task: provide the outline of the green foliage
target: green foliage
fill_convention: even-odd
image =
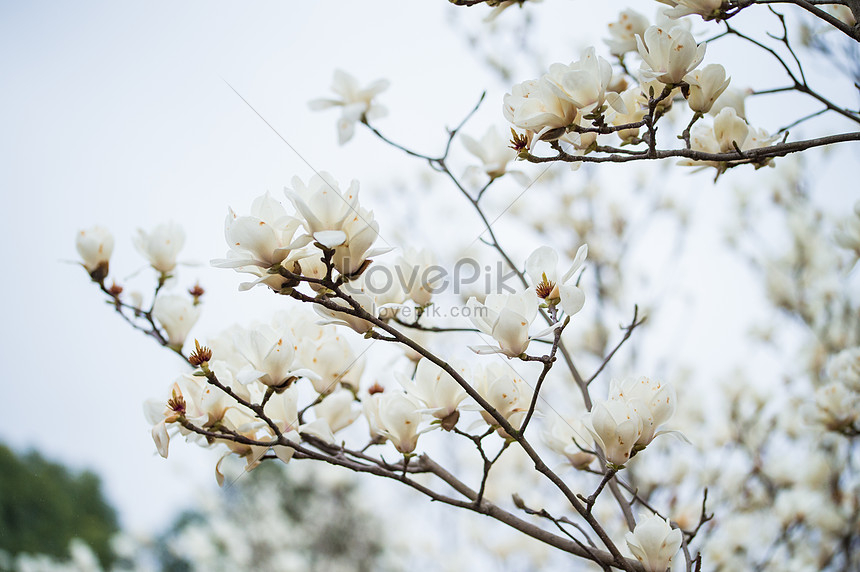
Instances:
[[[69,542],[76,537],[87,543],[98,557],[103,567],[109,566],[115,559],[109,540],[118,530],[116,511],[103,499],[100,478],[91,472],[74,473],[62,465],[48,461],[36,452],[30,452],[20,456],[7,447],[0,445],[0,549],[14,555],[21,553],[44,554],[60,558],[68,558]]]

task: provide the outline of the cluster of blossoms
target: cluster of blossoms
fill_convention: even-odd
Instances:
[[[713,63],[700,68],[706,52],[706,43],[697,43],[689,29],[689,22],[675,19],[691,14],[698,14],[708,18],[718,16],[723,2],[667,2],[674,8],[663,10],[656,25],[650,25],[646,17],[630,9],[623,11],[618,20],[609,25],[610,37],[606,42],[611,53],[619,59],[625,72],[624,57],[631,52],[642,60],[635,77],[639,84],[629,86],[625,77],[615,77],[611,63],[597,55],[594,47],[587,48],[579,59],[568,64],[554,63],[543,76],[514,86],[504,98],[503,112],[507,120],[516,127],[525,131],[525,135],[515,136],[514,147],[523,152],[530,151],[538,141],[548,141],[574,155],[583,155],[599,149],[601,137],[613,135],[624,145],[653,144],[654,131],[642,133],[669,111],[674,101],[683,100],[694,115],[688,128],[687,149],[703,153],[729,153],[770,146],[777,138],[748,125],[744,118],[742,93],[728,89],[730,81],[723,66]],[[720,173],[732,165],[732,161],[711,162],[685,159],[681,165],[714,166]],[[709,111],[717,116],[712,125],[696,124]]]
[[[175,351],[181,350],[191,329],[200,317],[200,298],[204,292],[197,284],[189,289],[187,295],[163,292],[162,287],[169,284],[177,265],[177,257],[185,241],[184,229],[174,222],[157,225],[150,233],[140,229],[134,243],[138,251],[158,274],[158,287],[149,309],[144,307],[142,294],[134,291],[125,294],[123,288],[115,282],[109,288],[104,284],[109,274],[111,256],[113,252],[114,238],[108,230],[99,226],[80,231],[76,239],[76,246],[84,267],[94,282],[98,283],[103,290],[112,297],[118,311],[130,310],[134,318],[141,318],[149,322],[150,332]]]
[[[630,458],[649,445],[654,438],[662,432],[656,430],[671,418],[674,412],[676,403],[675,391],[671,385],[651,380],[646,377],[621,381],[613,380],[610,385],[609,397],[606,401],[596,402],[590,412],[584,415],[583,424],[603,452],[607,465],[622,468]]]
[[[860,435],[860,347],[846,349],[833,356],[827,367],[827,383],[816,390],[813,403],[807,404],[806,415],[809,420],[824,427],[828,430],[851,436]]]

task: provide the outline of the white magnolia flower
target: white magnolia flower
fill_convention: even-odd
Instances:
[[[474,388],[496,411],[510,423],[513,428],[519,429],[530,407],[533,395],[532,389],[511,367],[502,363],[495,362],[489,364],[483,369],[479,369],[474,372]],[[493,426],[498,425],[497,421],[486,411],[480,410],[481,416],[488,425]],[[499,426],[498,432],[503,438],[508,436]]]
[[[639,53],[643,60],[640,70],[643,79],[656,79],[665,84],[677,84],[703,61],[706,49],[706,43],[697,45],[693,36],[688,30],[681,26],[675,26],[670,29],[656,26],[650,26],[643,36],[637,36],[637,44]]]
[[[663,11],[665,15],[673,19],[682,17],[693,14],[701,15],[706,20],[710,20],[720,15],[724,0],[657,0],[672,7]]]
[[[389,87],[389,81],[383,79],[375,81],[366,87],[362,88],[354,77],[341,70],[335,70],[333,82],[331,88],[338,96],[337,98],[322,98],[311,101],[309,105],[312,110],[321,110],[333,107],[342,107],[342,114],[337,126],[339,143],[343,144],[349,141],[354,135],[355,123],[359,121],[377,119],[387,115],[387,108],[373,101],[374,97]]]
[[[319,339],[313,339],[306,337],[300,338],[298,342],[297,354],[298,362],[318,375],[311,380],[315,391],[323,395],[327,395],[337,389],[338,384],[347,385],[357,388],[363,367],[363,361],[357,359],[350,343],[337,329],[324,328],[324,333]]]
[[[492,179],[498,178],[508,172],[513,175],[522,176],[520,172],[507,170],[508,164],[516,159],[518,153],[510,147],[509,141],[499,130],[497,126],[492,125],[478,141],[463,132],[460,137],[467,151],[479,159],[483,167],[470,167],[470,170],[478,170],[484,173]]]
[[[570,418],[563,418],[559,416],[554,416],[549,428],[542,434],[544,442],[555,452],[565,457],[572,467],[580,470],[588,467],[596,457],[591,453],[581,450],[588,446],[588,433],[586,428],[579,420]]]
[[[628,532],[625,537],[628,547],[632,553],[648,572],[665,572],[671,565],[672,559],[680,548],[682,541],[682,534],[680,529],[673,529],[669,523],[655,514],[641,519],[632,532]]]
[[[399,383],[408,394],[418,399],[428,407],[431,414],[445,425],[447,419],[451,424],[449,428],[456,424],[457,418],[451,418],[457,411],[459,405],[467,396],[466,391],[456,382],[454,378],[439,366],[423,358],[418,364],[413,379],[402,375],[396,374]],[[465,363],[453,362],[452,367],[465,379],[468,375],[468,367]]]
[[[532,139],[533,143],[543,138],[550,139],[556,138],[562,134],[565,128],[571,125],[576,121],[579,110],[569,99],[561,97],[547,78],[543,78],[536,80],[530,80],[517,85],[513,86],[511,93],[504,96],[503,112],[507,120],[519,128],[538,134]]]
[[[720,153],[736,153],[738,149],[746,151],[771,145],[778,137],[769,135],[766,131],[749,126],[745,121],[736,114],[734,108],[727,107],[722,109],[715,119],[712,126],[705,123],[697,123],[692,128],[690,141],[692,150],[715,154]],[[688,159],[681,159],[677,165],[690,166],[713,166],[721,172],[731,165],[731,161],[699,161]],[[772,165],[772,159],[766,159],[755,165],[759,167],[768,164]]]
[[[422,413],[423,406],[418,400],[402,392],[383,392],[378,399],[378,411],[379,433],[388,439],[401,454],[409,454],[413,452],[417,445],[418,436],[427,430],[418,429],[424,417]]]
[[[649,21],[647,17],[631,9],[627,9],[620,12],[618,21],[612,22],[608,25],[609,31],[611,38],[603,40],[610,48],[610,53],[616,56],[622,56],[629,52],[637,52],[637,47],[636,36],[644,34],[649,25]]]
[[[211,261],[213,266],[223,268],[233,268],[240,272],[252,273],[258,277],[255,281],[241,285],[240,289],[247,289],[259,283],[265,283],[277,291],[286,279],[276,273],[269,273],[269,269],[277,269],[280,265],[290,271],[294,270],[293,263],[307,254],[307,250],[297,250],[309,243],[311,238],[303,236],[296,239],[294,235],[300,226],[300,221],[288,215],[282,205],[267,193],[253,200],[249,216],[238,216],[232,209],[228,209],[225,225],[225,238],[230,249],[225,259],[216,259]]]
[[[644,376],[639,378],[629,378],[622,381],[614,379],[610,381],[609,394],[610,400],[631,402],[636,409],[642,421],[642,432],[636,443],[637,448],[645,448],[657,434],[657,428],[667,422],[674,413],[677,401],[675,391],[671,384],[654,381]]]
[[[594,403],[591,411],[583,415],[582,422],[604,454],[607,462],[621,468],[630,458],[643,433],[644,422],[636,404],[628,401],[611,399],[606,401],[599,401]]]
[[[174,348],[181,349],[191,329],[199,318],[201,313],[201,307],[194,304],[192,300],[185,296],[177,295],[161,295],[156,298],[153,308],[153,316],[167,332],[169,345]]]
[[[170,397],[166,400],[150,399],[144,402],[144,414],[147,420],[152,426],[151,434],[159,454],[164,458],[168,458],[169,442],[170,437],[168,427],[175,428],[179,432],[186,435],[190,432],[177,423],[180,417],[198,417],[201,413],[194,408],[194,401],[189,405],[186,395],[191,393],[195,389],[199,394],[199,388],[192,388],[191,385],[200,385],[199,379],[190,380],[185,376],[181,376],[171,387]]]
[[[252,329],[237,331],[234,335],[233,342],[237,352],[244,358],[244,365],[237,375],[237,381],[246,385],[255,382],[277,389],[288,387],[298,377],[314,378],[318,375],[309,369],[301,368],[293,369],[295,354],[295,341],[287,331],[279,331],[267,325],[260,325]]]
[[[612,78],[612,68],[608,61],[597,55],[593,46],[583,51],[580,60],[575,61],[568,65],[557,63],[551,65],[548,72],[544,77],[557,95],[561,98],[569,101],[585,115],[601,108],[606,100],[615,108],[619,105],[617,93],[607,92],[607,88]],[[617,108],[618,111],[625,112],[624,108]]]
[[[730,84],[730,78],[726,78],[725,68],[718,64],[710,64],[699,70],[695,70],[683,78],[689,86],[689,94],[686,100],[691,110],[705,114],[710,110],[715,102]]]
[[[352,424],[361,413],[359,409],[354,407],[355,401],[355,397],[351,391],[345,389],[341,389],[326,396],[318,405],[314,406],[313,410],[316,416],[317,420],[324,420],[332,433],[336,433]]]
[[[560,302],[562,308],[568,316],[572,316],[581,310],[585,301],[585,294],[577,285],[567,283],[581,268],[587,255],[587,245],[581,245],[578,250],[572,265],[562,276],[558,271],[558,255],[554,249],[546,246],[536,249],[527,259],[525,265],[526,271],[530,284],[535,290],[539,298],[545,300],[547,304],[553,305]]]
[[[182,227],[174,222],[157,225],[150,234],[138,228],[138,235],[134,238],[134,243],[139,252],[146,258],[154,269],[163,274],[167,274],[174,270],[177,263],[177,256],[185,241],[185,233]]]
[[[76,248],[82,259],[82,264],[94,280],[101,282],[108,275],[109,262],[114,246],[114,239],[112,235],[105,227],[95,226],[89,229],[79,231],[76,237]]]
[[[373,242],[379,237],[378,224],[374,219],[372,211],[361,208],[358,202],[359,181],[353,180],[347,190],[342,192],[336,180],[328,173],[322,172],[311,178],[306,186],[297,176],[292,179],[293,189],[285,189],[286,195],[291,201],[302,218],[302,224],[312,239],[326,248],[335,250],[332,261],[336,269],[347,276],[354,274],[361,270],[369,257],[386,252],[391,249],[371,249]]]
[[[466,303],[472,323],[484,333],[493,337],[500,346],[481,345],[469,347],[478,354],[502,353],[510,358],[517,357],[525,352],[532,338],[528,333],[530,325],[536,316],[538,308],[538,298],[533,288],[519,294],[489,294],[482,305],[472,296]],[[550,332],[552,328],[533,336],[535,338],[540,337]]]
[[[436,263],[436,259],[432,251],[426,248],[419,250],[412,248],[406,248],[397,260],[393,269],[396,275],[391,277],[394,282],[399,282],[407,298],[412,300],[417,306],[425,306],[430,303],[433,295],[441,287],[443,278]],[[397,299],[392,299],[391,303],[398,303]]]
[[[746,98],[752,90],[729,87],[716,99],[709,112],[711,115],[715,116],[721,112],[724,108],[729,107],[734,109],[738,117],[745,118],[745,102]]]

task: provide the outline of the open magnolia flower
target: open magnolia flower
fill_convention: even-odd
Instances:
[[[478,354],[502,353],[510,358],[522,355],[527,349],[531,339],[541,337],[552,331],[557,325],[530,337],[528,331],[538,311],[538,295],[531,289],[519,294],[489,294],[482,305],[472,296],[466,303],[471,321],[480,331],[493,337],[498,343],[499,347],[488,345],[468,346]]]
[[[237,331],[234,335],[233,342],[237,352],[244,358],[245,363],[237,375],[238,382],[245,384],[259,382],[268,387],[281,391],[290,386],[298,377],[319,378],[317,374],[309,369],[300,367],[293,370],[295,355],[295,340],[285,331],[277,331],[269,325],[260,325],[252,329]]]
[[[550,140],[556,139],[564,133],[565,129],[576,121],[579,111],[573,102],[559,94],[558,90],[552,86],[551,82],[544,76],[537,80],[530,80],[512,87],[511,93],[504,96],[503,113],[509,122],[518,127],[536,134],[531,140],[532,144],[542,139]]]
[[[339,96],[335,98],[322,98],[311,101],[309,105],[312,110],[321,110],[336,107],[342,108],[342,114],[337,126],[339,143],[343,144],[349,141],[354,135],[355,123],[366,119],[371,120],[387,116],[387,109],[373,100],[377,95],[389,87],[389,81],[383,79],[375,81],[366,87],[362,88],[353,76],[341,70],[335,70],[332,90]]]
[[[636,52],[638,48],[636,38],[637,35],[643,35],[649,26],[649,22],[648,18],[632,9],[626,9],[621,12],[617,21],[607,24],[611,38],[604,40],[613,55],[620,57],[630,52]]]
[[[644,36],[637,36],[638,51],[643,60],[640,70],[643,80],[656,79],[664,84],[673,85],[678,83],[702,62],[706,49],[706,43],[697,45],[693,36],[685,27],[675,25],[672,29],[656,26],[650,26],[645,32]]]
[[[480,139],[476,139],[464,133],[460,135],[461,140],[467,151],[479,159],[483,163],[481,167],[469,167],[467,174],[478,172],[486,173],[492,180],[508,173],[524,184],[528,184],[528,180],[522,172],[508,170],[508,164],[515,160],[518,152],[511,148],[508,140],[495,125],[490,127]]]
[[[593,47],[589,47],[583,51],[580,59],[567,65],[556,63],[551,65],[548,72],[545,76],[556,94],[560,97],[569,101],[584,115],[594,112],[598,113],[607,100],[618,112],[626,112],[618,94],[607,90],[612,78],[612,68],[608,61],[597,55]]]
[[[581,268],[587,255],[587,245],[583,245],[578,248],[573,264],[562,276],[558,270],[558,255],[554,249],[546,246],[536,249],[527,259],[525,265],[530,284],[534,289],[537,295],[549,305],[559,304],[568,316],[572,316],[581,310],[585,301],[585,294],[577,285],[567,283]]]
[[[291,271],[295,268],[293,263],[307,255],[307,249],[299,250],[310,242],[310,236],[294,237],[302,222],[288,215],[282,205],[267,193],[253,200],[249,216],[239,216],[230,208],[225,223],[225,238],[230,249],[225,259],[216,259],[211,261],[213,266],[221,268],[233,268],[237,271],[252,274],[259,277],[252,282],[241,284],[240,289],[245,290],[259,283],[266,284],[278,291],[287,279],[278,274],[269,271],[281,266]]]
[[[459,417],[458,407],[467,395],[466,391],[457,383],[453,377],[437,365],[423,358],[417,365],[414,377],[410,379],[403,375],[396,375],[398,382],[408,394],[418,399],[428,407],[431,414],[441,422],[443,428],[450,430],[456,423]],[[468,367],[465,363],[455,362],[451,365],[462,377],[467,378],[468,372]]]
[[[358,202],[359,181],[353,180],[346,191],[341,191],[337,182],[329,173],[323,172],[310,178],[307,185],[297,177],[292,178],[293,190],[286,189],[285,193],[301,216],[301,223],[313,240],[325,248],[334,250],[332,261],[337,270],[347,276],[359,273],[364,267],[369,257],[389,251],[390,248],[374,249],[370,248],[379,236],[379,225],[374,219],[372,212],[361,208]]]
[[[149,234],[140,228],[135,238],[134,243],[139,252],[147,259],[152,267],[162,274],[168,274],[176,268],[178,254],[185,242],[185,233],[182,227],[174,222],[157,225]]]

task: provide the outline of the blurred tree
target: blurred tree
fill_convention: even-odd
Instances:
[[[394,568],[384,550],[385,540],[373,517],[356,504],[355,483],[347,479],[334,482],[319,478],[321,473],[278,463],[265,463],[252,472],[242,475],[198,511],[186,512],[179,517],[158,544],[159,557],[163,571],[179,572],[251,569],[259,571],[325,571],[348,570],[357,572],[387,570]]]
[[[44,554],[62,558],[69,558],[69,543],[74,538],[80,539],[90,546],[103,567],[107,568],[116,560],[110,544],[111,537],[119,531],[116,512],[104,499],[99,477],[90,471],[74,472],[60,464],[46,460],[39,453],[32,451],[20,456],[6,446],[0,445],[0,549],[14,556],[21,553]]]

